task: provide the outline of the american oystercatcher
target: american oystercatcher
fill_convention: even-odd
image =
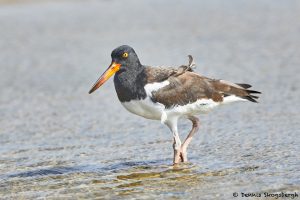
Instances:
[[[148,119],[159,120],[164,124],[168,126],[173,135],[173,146],[174,152],[173,163],[187,162],[187,148],[193,137],[199,128],[199,120],[196,116],[203,113],[207,113],[213,109],[221,105],[233,102],[242,101],[248,101],[255,102],[258,97],[252,94],[260,94],[260,92],[248,89],[252,85],[232,83],[224,80],[218,80],[205,77],[193,72],[194,63],[193,58],[189,55],[189,64],[181,66],[177,68],[167,67],[153,67],[142,65],[137,55],[132,47],[124,45],[113,50],[111,54],[112,59],[112,63],[96,82],[89,93],[93,92],[108,80],[111,76],[115,74],[114,79],[115,90],[122,105],[130,112]],[[192,121],[192,129],[183,143],[181,142],[178,132],[177,123],[180,118],[186,118]]]

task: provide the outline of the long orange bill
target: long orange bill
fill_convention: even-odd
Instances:
[[[90,95],[93,92],[106,82],[110,77],[118,71],[120,70],[121,64],[117,64],[119,63],[112,62],[112,63],[108,68],[100,77],[93,86],[89,92]]]

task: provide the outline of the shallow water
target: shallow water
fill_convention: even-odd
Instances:
[[[38,198],[57,199],[92,198],[113,199],[232,199],[234,193],[253,193],[300,192],[300,177],[299,134],[300,122],[299,106],[300,39],[300,5],[298,1],[231,1],[226,3],[219,1],[109,1],[32,1],[28,3],[0,4],[0,144],[0,199],[34,199]],[[225,106],[207,115],[200,116],[201,128],[188,149],[189,163],[172,167],[172,134],[160,122],[146,120],[128,113],[118,102],[111,80],[91,96],[86,93],[110,62],[110,51],[122,43],[134,46],[143,64],[178,66],[187,62],[187,54],[193,55],[198,65],[196,71],[207,76],[252,84],[255,89],[263,92],[259,104],[241,103]],[[189,122],[183,120],[180,125],[180,135],[182,140],[192,126]]]

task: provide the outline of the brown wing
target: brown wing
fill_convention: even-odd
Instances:
[[[147,83],[160,82],[161,82],[168,79],[171,76],[177,73],[177,69],[170,67],[154,67],[146,66],[145,70],[146,72],[147,79]]]
[[[152,92],[152,101],[164,104],[167,109],[175,105],[185,105],[189,103],[192,103],[200,99],[211,99],[217,102],[223,102],[223,97],[231,95],[235,95],[239,97],[247,99],[251,101],[256,102],[253,98],[259,98],[250,94],[253,93],[260,93],[252,90],[247,90],[245,86],[251,86],[246,84],[240,84],[240,85],[221,80],[216,80],[201,76],[197,74],[192,72],[187,71],[179,76],[174,76],[172,75],[167,78],[170,84],[156,91]]]
[[[174,76],[176,77],[181,75],[188,71],[193,72],[193,68],[195,67],[195,64],[191,55],[188,55],[189,61],[190,62],[186,65],[181,65],[181,66],[177,68],[161,66],[162,67],[155,67],[145,66],[146,68],[147,83],[160,82],[161,82],[167,79],[172,76]]]

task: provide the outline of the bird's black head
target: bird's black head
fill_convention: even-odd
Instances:
[[[97,81],[89,92],[90,94],[94,91],[107,81],[113,74],[117,73],[117,74],[121,73],[125,71],[129,71],[131,73],[136,73],[142,69],[143,69],[143,66],[141,65],[137,55],[136,54],[133,48],[127,45],[123,45],[113,50],[111,54],[112,59],[112,63]]]
[[[115,63],[120,64],[120,72],[127,70],[138,68],[141,66],[139,59],[133,48],[127,45],[123,45],[119,47],[118,47],[112,51],[111,55],[112,61],[112,63]]]

